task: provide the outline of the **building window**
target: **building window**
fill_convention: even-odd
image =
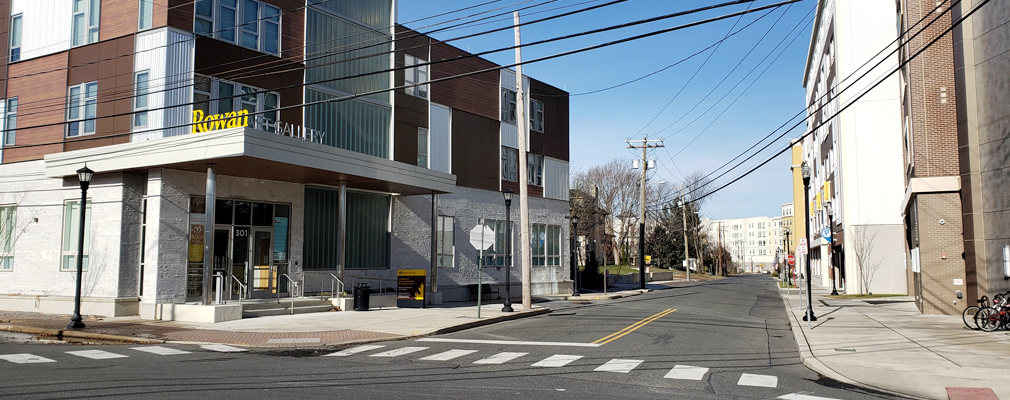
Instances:
[[[516,92],[514,91],[503,88],[501,98],[501,121],[508,123],[515,124],[517,120],[516,113]]]
[[[97,42],[99,38],[100,4],[100,0],[73,0],[73,5],[72,46],[78,46]]]
[[[532,130],[540,132],[544,132],[544,106],[543,102],[531,98],[530,103],[530,125]]]
[[[139,5],[139,19],[138,30],[143,30],[148,29],[152,27],[153,17],[153,4],[154,0],[140,0]]]
[[[211,115],[226,113],[239,110],[245,110],[252,114],[256,115],[257,124],[264,123],[268,127],[278,120],[279,94],[274,92],[263,93],[263,89],[232,82],[215,79],[201,75],[194,75],[194,100],[193,111],[202,111],[204,117]]]
[[[560,265],[560,226],[539,224],[532,224],[530,235],[532,239],[531,245],[532,265],[537,266],[555,266]]]
[[[438,216],[437,223],[437,267],[453,267],[454,245],[454,217],[450,216]]]
[[[495,232],[495,243],[488,249],[484,251],[484,266],[505,266],[506,222],[502,220],[485,220],[485,225],[490,228]]]
[[[528,169],[528,184],[538,186],[543,186],[543,174],[544,158],[542,155],[528,154],[528,161],[527,165]]]
[[[73,86],[69,88],[69,92],[67,108],[67,137],[74,137],[91,134],[95,134],[95,125],[97,94],[97,82],[90,82]]]
[[[146,128],[148,125],[148,110],[149,76],[148,70],[135,74],[134,111],[133,128]]]
[[[4,111],[4,128],[2,138],[2,144],[5,146],[10,146],[15,145],[16,139],[17,117],[18,101],[17,97],[7,99],[6,103],[6,107]]]
[[[0,271],[11,271],[13,268],[14,242],[15,243],[16,205],[5,205],[0,207]]]
[[[407,94],[417,97],[424,98],[428,98],[428,85],[422,83],[428,82],[428,65],[414,66],[416,65],[426,63],[426,61],[410,55],[405,55],[405,64],[408,68],[404,70],[405,76],[405,90]]]
[[[280,32],[280,8],[266,3],[254,0],[197,0],[194,5],[195,9],[194,29],[195,33],[214,37],[218,39],[252,49],[272,54],[279,54]]]
[[[429,162],[428,158],[429,150],[429,140],[428,129],[419,127],[418,130],[418,150],[417,165],[425,168],[429,168]]]
[[[502,180],[513,182],[518,182],[518,149],[502,146]]]
[[[21,41],[23,29],[23,23],[22,14],[17,14],[11,18],[10,33],[10,51],[9,62],[15,62],[20,60],[20,55]]]
[[[62,259],[60,271],[76,271],[76,267],[80,225],[80,200],[70,200],[65,202],[63,225]],[[83,269],[86,271],[88,267],[88,262],[90,242],[90,226],[92,211],[92,203],[90,200],[86,202],[84,229],[83,264]]]

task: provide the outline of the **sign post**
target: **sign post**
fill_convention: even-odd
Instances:
[[[484,224],[484,219],[480,218],[477,225],[469,232],[470,244],[480,251],[480,257],[477,263],[478,269],[477,295],[478,319],[481,317],[481,306],[483,279],[482,275],[483,263],[483,254],[484,250],[490,247],[494,244],[495,236],[494,231]]]

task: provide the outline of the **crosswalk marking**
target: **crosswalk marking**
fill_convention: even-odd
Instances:
[[[491,356],[474,362],[474,364],[501,364],[505,362],[509,361],[528,354],[524,352],[502,352]]]
[[[777,376],[743,373],[738,382],[737,385],[749,386],[766,387],[773,388],[777,387]]]
[[[561,367],[566,365],[570,363],[583,357],[578,355],[554,355],[536,363],[532,364],[532,366],[537,367]]]
[[[441,353],[421,358],[421,360],[436,361],[445,361],[453,359],[462,356],[474,353],[479,350],[450,350]]]
[[[428,349],[428,347],[402,347],[404,348],[395,349],[384,352],[371,355],[373,357],[395,357],[412,353]]]
[[[38,363],[57,362],[54,360],[30,354],[24,353],[20,353],[17,354],[0,355],[0,359],[19,364]]]
[[[339,357],[348,356],[359,353],[373,350],[385,347],[385,345],[364,345],[362,346],[354,347],[337,352],[324,355],[325,356],[337,356]]]
[[[118,354],[100,350],[81,350],[79,351],[66,351],[65,353],[81,357],[98,360],[105,359],[124,358],[129,357],[126,355]]]
[[[702,380],[705,374],[706,374],[710,368],[681,365],[675,365],[675,367],[668,372],[664,377],[669,379],[692,380]]]
[[[145,347],[134,347],[130,349],[150,353],[158,355],[173,355],[188,354],[191,352],[160,346],[149,346]]]
[[[779,396],[778,399],[789,400],[837,400],[839,399],[831,398],[814,396],[796,393],[786,394],[788,395]]]
[[[644,360],[615,359],[614,359],[596,368],[595,371],[628,373],[642,363]]]
[[[244,352],[249,350],[241,348],[220,344],[208,344],[199,346],[204,349],[209,350],[220,352]]]

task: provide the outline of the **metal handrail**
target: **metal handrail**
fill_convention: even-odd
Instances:
[[[374,280],[379,281],[380,294],[385,293],[384,289],[385,287],[384,283],[388,280],[389,281],[397,282],[397,279],[387,278],[372,277],[352,276],[348,276],[355,280]],[[395,288],[395,285],[390,286]]]
[[[242,300],[245,299],[248,293],[247,290],[247,286],[241,282],[238,278],[233,275],[229,275],[234,279],[232,280],[240,286],[239,297],[239,304],[242,304]]]
[[[328,273],[320,274],[320,296],[322,299],[322,289],[323,283],[322,281],[325,277],[325,275],[329,275],[332,279],[331,280],[331,297],[334,293],[338,299],[342,298],[343,290],[344,292],[345,287],[344,283],[336,276],[332,273]],[[339,292],[334,291],[337,288],[339,288]]]
[[[298,283],[291,278],[288,274],[284,273],[278,274],[278,278],[282,277],[287,277],[289,285],[289,295],[291,300],[290,313],[294,315],[294,308],[295,298],[297,294]],[[277,288],[275,288],[277,295],[277,302],[280,303],[280,295],[281,291]]]

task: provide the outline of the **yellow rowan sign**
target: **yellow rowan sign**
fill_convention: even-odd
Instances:
[[[248,110],[243,110],[236,112],[230,112],[223,114],[216,114],[205,116],[203,110],[193,110],[193,116],[192,133],[208,132],[221,129],[241,127],[249,126]]]

